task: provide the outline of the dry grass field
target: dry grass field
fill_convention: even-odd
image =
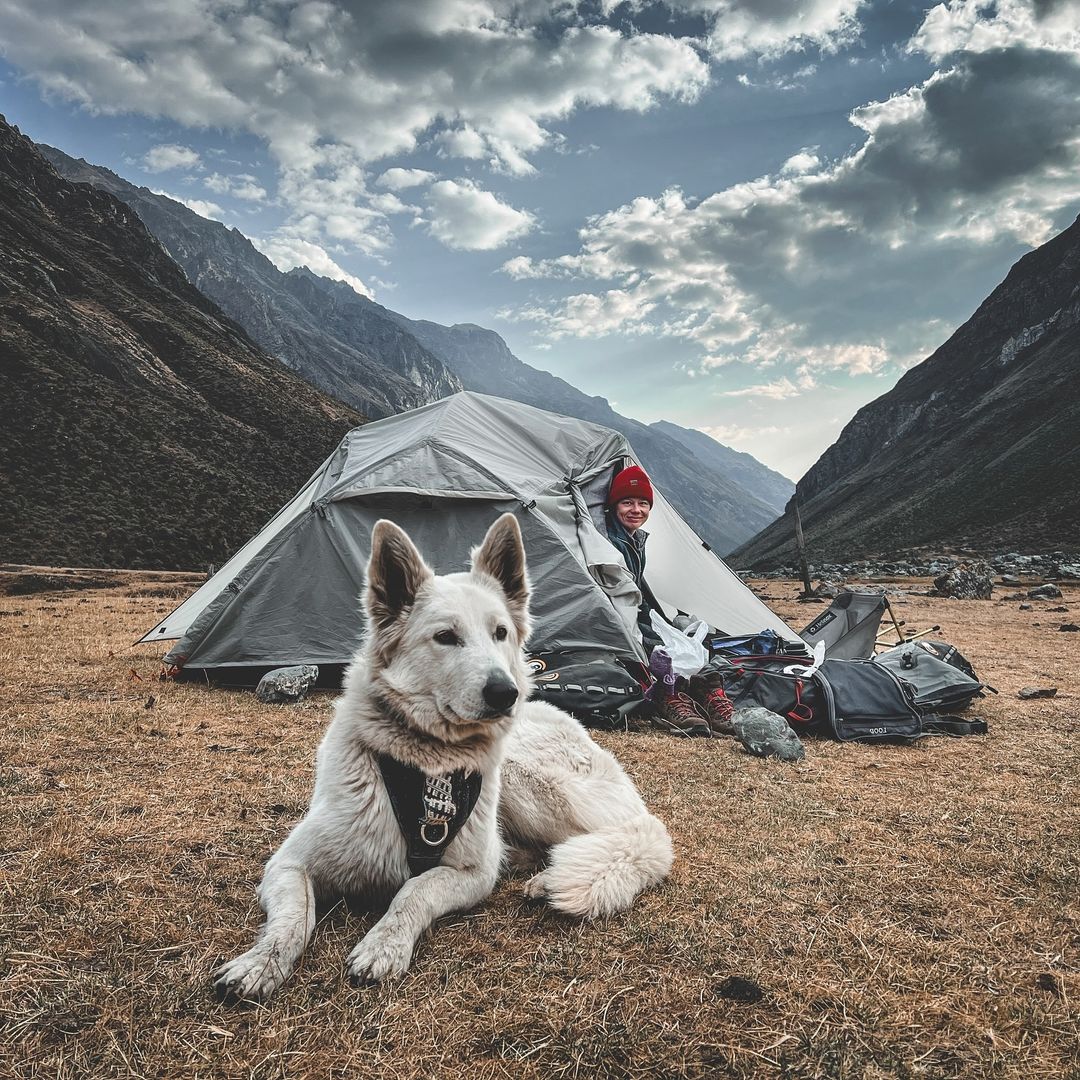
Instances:
[[[1000,692],[971,710],[989,721],[990,736],[881,747],[812,742],[798,767],[751,758],[731,740],[678,740],[657,732],[595,736],[622,760],[674,837],[678,861],[670,881],[621,918],[585,926],[524,905],[510,879],[478,910],[445,920],[421,943],[411,974],[394,985],[356,991],[341,978],[343,959],[370,920],[340,907],[327,913],[298,972],[268,1006],[223,1007],[210,994],[210,970],[249,944],[259,921],[254,891],[263,862],[305,809],[314,749],[332,706],[327,694],[293,707],[259,705],[252,694],[158,681],[160,650],[130,644],[198,582],[182,575],[115,573],[39,579],[30,592],[0,597],[0,1076],[25,1078],[174,1077],[298,1078],[667,1077],[1080,1077],[1080,675],[1080,635],[1057,629],[1080,615],[1080,587],[1060,602],[948,602],[915,594],[924,584],[903,582],[894,606],[911,628],[937,624]],[[768,581],[759,587],[778,612],[800,627],[822,608],[796,604],[794,584]],[[1025,685],[1058,686],[1055,699],[1021,701],[1016,692]]]

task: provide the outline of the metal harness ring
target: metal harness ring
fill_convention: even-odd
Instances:
[[[420,839],[427,845],[431,847],[437,847],[442,845],[446,840],[449,833],[449,822],[444,819],[439,819],[430,821],[422,821],[420,824]],[[434,839],[428,837],[428,830],[436,827],[441,827],[441,833]]]

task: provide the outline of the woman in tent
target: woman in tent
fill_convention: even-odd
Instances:
[[[650,608],[644,577],[646,560],[645,545],[648,535],[642,527],[648,519],[654,500],[653,490],[649,478],[642,468],[635,465],[624,469],[615,475],[609,490],[605,517],[608,537],[622,557],[643,597],[637,620],[647,653],[660,642],[653,631],[649,615]]]
[[[642,595],[637,621],[647,655],[661,643],[652,626],[650,611],[657,606],[644,579],[646,561],[645,546],[648,535],[642,527],[648,519],[654,500],[652,485],[645,471],[636,465],[624,469],[615,475],[609,490],[605,515],[608,538],[620,553]],[[695,675],[683,689],[676,689],[660,707],[660,716],[686,735],[709,737],[714,733],[731,734],[731,705],[723,693],[721,680]]]

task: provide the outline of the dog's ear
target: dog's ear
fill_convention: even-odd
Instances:
[[[372,529],[371,551],[367,572],[366,607],[373,626],[385,628],[395,622],[401,614],[412,606],[420,587],[434,575],[406,533],[392,522],[381,518]]]
[[[471,566],[473,572],[488,575],[496,580],[502,590],[519,633],[519,638],[523,643],[529,634],[528,603],[530,588],[526,572],[526,558],[519,525],[515,516],[509,512],[502,515],[489,529],[481,545],[472,551]]]

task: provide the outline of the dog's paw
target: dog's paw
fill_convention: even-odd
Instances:
[[[371,985],[404,975],[410,967],[413,951],[413,942],[396,935],[379,931],[376,926],[356,946],[346,961],[346,975],[354,986]]]
[[[263,1002],[274,993],[284,981],[288,973],[282,971],[274,958],[261,949],[256,948],[230,961],[214,972],[214,992],[219,1001],[230,1005],[243,1001]]]
[[[526,900],[532,903],[545,903],[548,899],[548,889],[547,874],[546,870],[535,874],[523,885],[523,895]]]

